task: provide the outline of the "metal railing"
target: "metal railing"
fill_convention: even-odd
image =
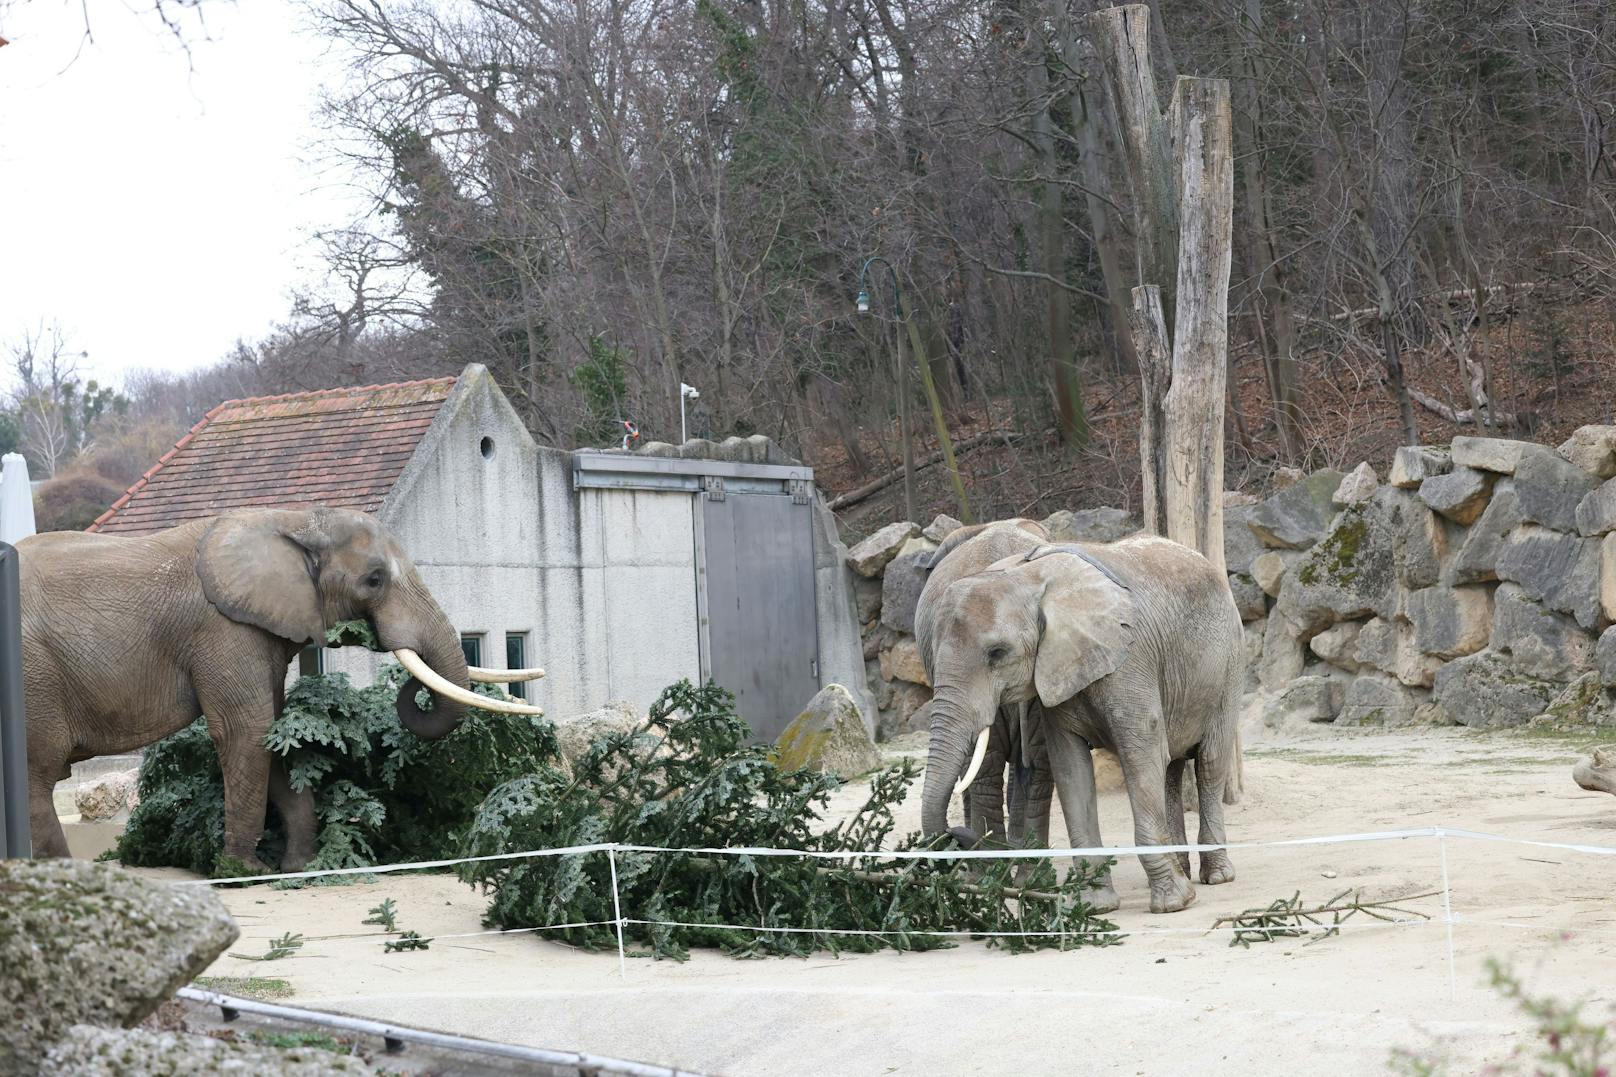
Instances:
[[[18,556],[14,546],[0,542],[0,858],[28,858],[31,854],[25,718],[23,691]]]

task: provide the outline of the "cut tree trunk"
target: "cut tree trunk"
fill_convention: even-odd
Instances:
[[[1130,328],[1137,352],[1142,385],[1142,406],[1140,440],[1142,487],[1142,515],[1145,530],[1158,535],[1166,535],[1167,512],[1165,502],[1167,479],[1165,402],[1172,375],[1172,353],[1163,319],[1159,288],[1153,284],[1133,288]]]

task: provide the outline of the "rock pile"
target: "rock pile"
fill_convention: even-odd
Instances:
[[[1616,425],[1582,427],[1559,449],[1508,439],[1459,437],[1450,445],[1399,448],[1384,483],[1369,464],[1296,476],[1264,501],[1231,492],[1224,497],[1225,555],[1232,590],[1246,627],[1252,701],[1269,725],[1301,720],[1355,725],[1462,724],[1477,727],[1514,726],[1533,720],[1616,723],[1616,524]],[[917,714],[931,694],[913,637],[914,609],[926,577],[921,561],[959,522],[942,516],[924,529],[911,522],[892,523],[849,552],[869,684],[879,707],[878,735],[884,739],[918,728]],[[1058,541],[1115,541],[1138,528],[1123,510],[1106,508],[1054,514],[1042,522]]]

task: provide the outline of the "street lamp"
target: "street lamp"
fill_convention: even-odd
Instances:
[[[897,362],[900,432],[903,459],[905,508],[910,521],[916,518],[913,478],[914,467],[909,429],[908,369],[903,350],[906,336],[913,346],[934,422],[940,448],[950,474],[964,522],[972,523],[972,514],[958,469],[939,398],[921,338],[904,307],[902,293],[894,267],[884,256],[876,255],[867,259],[860,270],[855,310],[861,315],[871,314],[870,294],[865,285],[866,276],[871,265],[878,261],[888,268],[893,290],[899,330],[897,336]]]
[[[697,389],[685,383],[680,383],[681,432],[681,445],[688,440],[686,424],[686,399],[698,399],[700,394]]]

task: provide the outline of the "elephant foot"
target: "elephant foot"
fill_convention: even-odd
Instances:
[[[1151,883],[1151,899],[1150,912],[1155,913],[1168,913],[1183,910],[1195,901],[1194,887],[1188,878],[1175,872],[1160,882],[1153,879]]]
[[[1102,886],[1084,889],[1080,895],[1081,899],[1089,908],[1092,913],[1102,914],[1116,911],[1120,906],[1120,901],[1114,888],[1109,882]]]
[[[280,867],[281,872],[300,872],[306,868],[313,855],[313,851],[298,850],[294,851],[289,850],[283,855]]]
[[[1200,857],[1200,881],[1206,885],[1218,885],[1234,881],[1235,872],[1227,851],[1219,851],[1203,853]]]
[[[225,852],[219,859],[226,862],[222,872],[228,874],[255,875],[270,874],[274,871],[253,853],[243,854]],[[221,872],[221,866],[215,865],[215,873]]]

